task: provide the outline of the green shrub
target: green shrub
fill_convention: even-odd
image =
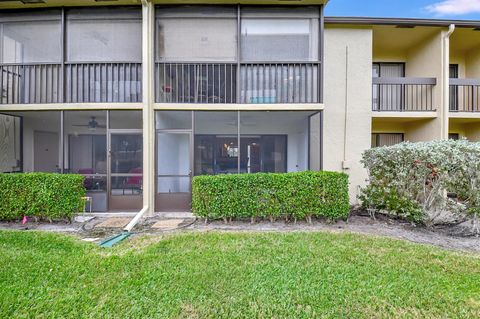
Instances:
[[[371,149],[364,152],[362,162],[367,170],[369,177],[369,185],[362,190],[360,198],[365,208],[372,208],[419,223],[434,224],[442,221],[436,219],[445,218],[445,214],[456,214],[459,207],[463,207],[462,211],[475,217],[480,211],[480,143],[474,143],[463,140],[444,140],[427,142],[411,143],[407,142],[388,147],[383,147]],[[447,192],[458,194],[458,200],[454,203],[445,196]]]
[[[245,174],[211,175],[196,176],[193,180],[192,189],[192,211],[197,216],[212,219],[251,218],[268,218],[272,220],[279,218],[308,219],[312,217],[322,217],[334,219],[344,218],[348,216],[349,208],[348,185],[348,176],[342,173],[330,172],[318,172],[308,171],[295,173],[267,173]]]
[[[84,177],[80,175],[68,174],[36,173],[23,173],[19,174],[0,174],[0,220],[13,220],[21,218],[25,215],[51,219],[66,218],[70,218],[76,213],[82,209],[84,204],[82,197],[85,196],[85,190],[83,186]]]

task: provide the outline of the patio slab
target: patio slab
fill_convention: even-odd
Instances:
[[[114,218],[108,218],[103,221],[95,226],[94,228],[123,228],[130,222],[132,218],[118,218],[112,217]]]
[[[151,226],[151,228],[159,230],[172,230],[176,228],[183,222],[184,222],[184,219],[163,219],[165,220],[160,220]]]

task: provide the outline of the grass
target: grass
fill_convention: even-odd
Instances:
[[[0,237],[0,317],[139,318],[408,318],[480,318],[480,257],[396,240],[352,234],[316,233],[189,233],[164,237],[136,237],[112,249],[102,249],[69,236],[49,233],[2,231]]]

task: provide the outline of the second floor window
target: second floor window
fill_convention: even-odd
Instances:
[[[41,15],[29,12],[13,14],[4,13],[0,15],[0,44],[1,48],[0,53],[0,63],[44,63],[61,62],[61,16],[59,11],[46,11]]]
[[[141,62],[142,54],[141,11],[135,8],[122,8],[120,9],[106,8],[100,9],[77,9],[69,11],[67,15],[67,61],[73,62]]]
[[[241,30],[241,47],[242,61],[265,61],[269,62],[282,61],[318,61],[319,45],[318,41],[319,29],[318,13],[311,12],[311,8],[283,9],[266,9],[246,8],[242,11]]]
[[[174,8],[159,8],[157,12],[156,33],[156,57],[157,61],[202,62],[218,62],[222,61],[227,62],[232,62],[236,61],[237,41],[236,7],[176,7]]]

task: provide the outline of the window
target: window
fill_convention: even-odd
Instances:
[[[156,33],[156,57],[157,61],[184,61],[188,62],[197,61],[207,62],[208,61],[228,61],[233,62],[236,60],[237,42],[237,35],[236,8],[232,7],[204,7],[187,7],[165,8],[160,7],[157,12]]]
[[[133,111],[130,110],[126,111],[109,111],[109,121],[110,129],[143,129],[142,122],[142,111]]]
[[[92,210],[98,212],[107,211],[107,129],[106,125],[107,121],[107,111],[65,111],[64,114],[64,173],[72,173],[84,175],[84,185],[87,196],[92,198],[91,206]]]
[[[388,146],[392,146],[396,144],[398,144],[404,141],[404,134],[402,133],[373,133],[372,136],[372,148],[377,147]]]
[[[309,117],[313,112],[294,111],[288,112],[277,111],[271,112],[254,111],[250,112],[240,112],[240,152],[241,156],[240,161],[240,173],[275,172],[279,173],[301,171],[308,169],[308,153]]]
[[[317,113],[299,111],[283,112],[278,111],[270,112],[260,111],[244,112],[195,112],[195,122],[194,169],[195,175],[212,174],[271,172],[289,172],[302,171],[309,168],[309,141],[312,137],[309,133],[309,119]],[[241,115],[238,123],[237,115]],[[318,163],[315,167],[320,167]]]
[[[59,11],[37,11],[12,14],[4,13],[0,15],[0,40],[1,52],[0,63],[33,63],[56,62],[61,62],[61,16]]]
[[[163,111],[157,112],[155,114],[156,119],[155,124],[157,130],[180,129],[187,130],[192,128],[192,111]]]
[[[101,174],[105,175],[107,171],[106,143],[107,139],[106,126],[107,112],[103,111],[66,111],[64,115],[65,167],[64,171],[70,173],[76,173],[88,176],[96,174]],[[95,185],[95,187],[106,187],[104,179],[101,184]],[[85,185],[88,190],[90,185]]]
[[[206,112],[195,112],[194,165],[194,171],[195,175],[210,174],[219,174],[238,173],[238,158],[239,154],[238,141],[238,112]]]
[[[262,8],[249,7],[242,9],[241,32],[241,61],[317,61],[319,50],[319,12],[313,8]]]
[[[161,19],[157,24],[157,60],[162,61],[235,61],[236,57],[236,21],[233,19],[202,19],[194,18],[184,19]]]
[[[242,19],[242,61],[315,61],[318,57],[318,20],[308,19]]]
[[[453,140],[459,140],[460,138],[460,134],[458,133],[449,133],[448,135],[448,139]]]
[[[38,172],[61,173],[61,112],[57,111],[33,111],[19,112],[15,111],[4,115],[0,115],[0,162],[1,172]]]
[[[67,39],[67,60],[71,62],[141,62],[142,58],[141,48],[142,50],[141,13],[139,9],[133,8],[99,8],[92,9],[89,8],[85,9],[77,9],[69,10],[67,14],[67,27],[66,31]]]
[[[457,86],[451,85],[449,86],[450,94],[450,111],[458,111],[459,107],[459,87]],[[450,64],[449,69],[449,78],[451,79],[455,79],[459,77],[459,65],[457,64]]]

